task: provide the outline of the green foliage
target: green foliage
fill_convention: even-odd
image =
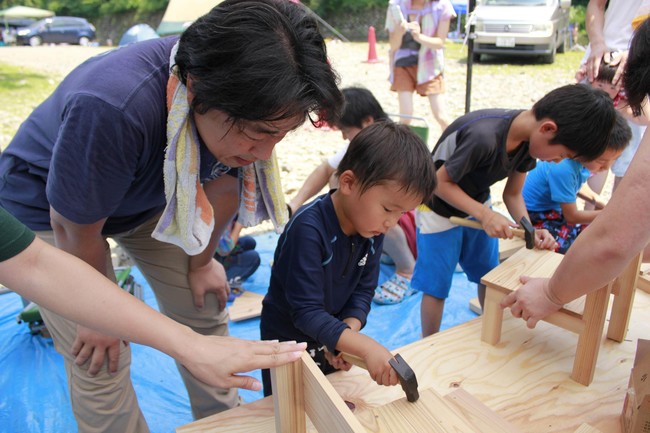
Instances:
[[[586,6],[578,5],[572,5],[570,12],[570,22],[574,25],[578,25],[579,27],[578,39],[577,42],[585,47],[588,42],[588,37],[585,26]]]
[[[318,14],[326,16],[341,15],[360,12],[377,7],[384,8],[387,6],[387,0],[307,0],[301,2],[313,10]]]
[[[0,0],[0,9],[4,9],[16,5],[22,5],[52,10],[58,15],[80,16],[91,20],[103,16],[128,12],[147,13],[160,11],[166,8],[168,0]]]

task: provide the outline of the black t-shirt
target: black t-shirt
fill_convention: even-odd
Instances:
[[[474,111],[457,119],[446,129],[434,148],[432,154],[437,169],[444,164],[450,178],[466,193],[475,200],[483,203],[489,198],[491,185],[507,177],[514,172],[526,172],[535,167],[536,161],[529,153],[529,142],[523,142],[512,152],[506,153],[507,136],[513,119],[524,110],[487,109]],[[465,217],[468,215],[435,195],[427,204],[434,212],[445,217],[456,216]]]

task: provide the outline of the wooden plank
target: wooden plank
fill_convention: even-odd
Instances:
[[[275,431],[285,433],[306,433],[305,404],[305,396],[303,382],[303,359],[270,370],[272,383],[275,423]],[[305,356],[309,357],[306,353]]]
[[[481,431],[470,424],[448,403],[434,390],[430,388],[421,392],[420,398],[415,402],[409,402],[403,398],[372,410],[376,424],[370,427],[366,426],[368,432],[377,433],[405,433],[409,432],[436,433],[452,433],[456,432],[471,433],[480,433]]]
[[[585,423],[584,423],[573,433],[601,433],[601,431],[592,427]]]
[[[525,246],[525,240],[515,236],[511,239],[498,239],[499,247],[498,245],[499,257],[499,261],[504,261]]]
[[[616,295],[613,301],[607,333],[607,338],[620,342],[624,340],[629,324],[629,320],[636,290],[636,285],[642,260],[642,253],[641,253],[631,261],[622,273],[614,282],[612,291],[616,290]]]
[[[646,273],[640,273],[639,277],[637,280],[637,287],[647,293],[650,293],[650,274]]]
[[[331,432],[344,433],[367,433],[364,428],[317,366],[309,355],[305,352],[302,356],[305,411],[316,428],[321,433]]]
[[[458,388],[444,396],[445,400],[460,413],[464,416],[466,420],[474,426],[474,428],[483,433],[520,433],[523,431],[516,428],[505,420],[468,392],[462,388]]]
[[[479,301],[478,297],[475,297],[470,299],[469,304],[469,309],[473,312],[481,316],[483,312]]]
[[[249,291],[244,291],[242,294],[235,298],[232,305],[228,308],[230,320],[235,321],[239,321],[260,316],[262,309],[262,301],[265,296]]]
[[[594,379],[588,388],[570,379],[577,338],[572,333],[541,321],[534,330],[528,330],[521,319],[513,318],[507,309],[504,314],[501,342],[496,346],[480,343],[481,317],[397,349],[417,374],[420,390],[431,388],[443,395],[460,386],[513,426],[527,433],[572,433],[584,423],[606,433],[621,433],[620,415],[636,350],[636,339],[650,336],[650,294],[637,291],[627,337],[621,344],[602,337],[598,362]],[[338,372],[328,375],[327,379],[343,399],[356,405],[355,414],[364,426],[374,426],[372,409],[404,397],[401,387],[379,387],[364,370],[354,368],[347,372]],[[271,433],[274,427],[272,398],[265,398],[243,406],[190,423],[177,429],[178,433]],[[315,433],[308,420],[307,432]]]

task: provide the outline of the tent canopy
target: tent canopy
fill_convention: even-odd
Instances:
[[[54,16],[55,14],[54,12],[47,10],[30,7],[22,6],[14,6],[0,11],[0,18],[6,19],[19,18],[28,18],[39,19]]]
[[[170,0],[161,22],[156,31],[160,36],[164,36],[174,34],[180,34],[195,20],[199,17],[206,14],[214,7],[224,0]]]

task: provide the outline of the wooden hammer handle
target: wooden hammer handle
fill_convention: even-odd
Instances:
[[[453,216],[452,215],[449,219],[451,223],[458,225],[476,229],[485,230],[479,221]],[[517,228],[512,228],[511,226],[511,230],[515,236],[525,239],[525,233],[523,229]]]
[[[341,355],[342,359],[349,363],[357,366],[366,370],[368,370],[367,366],[365,362],[362,358],[352,354],[344,352],[341,352]]]

